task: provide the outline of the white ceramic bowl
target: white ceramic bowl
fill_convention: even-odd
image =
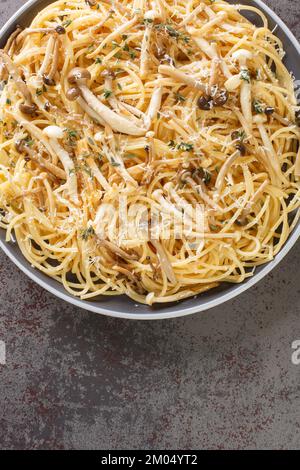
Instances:
[[[33,268],[24,257],[15,243],[6,243],[4,230],[0,230],[0,247],[8,256],[26,275],[51,293],[68,302],[84,309],[108,316],[132,319],[145,319],[149,320],[169,318],[187,315],[214,307],[240,294],[255,284],[270,272],[284,257],[296,242],[300,234],[300,222],[299,222],[281,251],[274,260],[263,266],[258,267],[252,277],[247,279],[241,284],[235,284],[225,283],[216,288],[201,295],[175,303],[164,305],[156,305],[152,307],[137,304],[125,296],[107,297],[103,296],[94,300],[81,300],[72,296],[66,292],[61,284]],[[277,25],[276,34],[282,40],[286,53],[285,62],[289,70],[293,71],[296,79],[300,79],[300,46],[293,34],[275,13],[260,0],[229,0],[229,3],[256,5],[267,15],[271,29]],[[17,25],[27,26],[40,10],[53,1],[51,0],[30,0],[19,9],[0,31],[0,48],[4,46],[6,41]],[[257,15],[251,13],[246,16],[255,24],[258,20]]]

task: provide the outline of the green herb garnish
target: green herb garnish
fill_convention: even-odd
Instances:
[[[73,21],[69,19],[69,20],[64,21],[62,24],[66,29],[72,22]]]
[[[248,70],[247,69],[243,69],[240,73],[240,78],[245,81],[249,83],[250,83],[250,74]]]
[[[67,131],[68,136],[70,139],[74,139],[77,138],[78,134],[79,133],[75,130],[70,129],[66,128],[65,131],[66,133]]]
[[[105,99],[108,99],[112,94],[112,90],[106,89],[104,89],[103,95]]]
[[[174,95],[176,102],[182,102],[186,101],[186,98],[182,95],[180,93],[176,92],[175,94],[174,92]]]
[[[211,181],[211,176],[212,176],[210,172],[208,170],[204,169],[203,170],[203,180],[206,185],[210,183],[209,182]]]
[[[253,108],[256,113],[260,114],[264,112],[263,104],[258,100],[254,100],[253,103]]]
[[[91,226],[90,225],[87,229],[83,230],[81,236],[84,241],[85,241],[89,240],[87,239],[95,235],[95,231],[93,227]]]
[[[176,146],[178,150],[191,151],[193,150],[193,144],[182,142]]]

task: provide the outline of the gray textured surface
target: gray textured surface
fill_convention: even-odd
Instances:
[[[279,267],[256,287],[221,307],[188,318],[145,323],[104,318],[67,305],[31,282],[1,253],[0,258],[0,340],[5,340],[7,347],[7,365],[0,367],[0,448],[70,449],[187,448],[300,448],[300,367],[291,364],[291,342],[300,337],[300,244],[297,245]],[[300,40],[300,21],[299,0],[268,0],[268,4],[282,17]],[[2,24],[24,2],[20,0],[0,0],[0,16]]]

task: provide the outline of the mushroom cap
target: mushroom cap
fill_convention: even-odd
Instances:
[[[20,111],[24,114],[29,115],[33,115],[35,114],[37,110],[37,106],[33,103],[29,104],[23,103],[21,103],[19,107]]]
[[[245,62],[249,59],[252,59],[253,57],[253,56],[252,52],[245,49],[239,49],[232,54],[232,58],[235,60],[242,61],[240,62]]]
[[[267,121],[267,117],[264,115],[260,114],[253,117],[253,122],[256,124],[263,124]]]
[[[86,84],[86,81],[91,79],[91,75],[89,71],[86,69],[78,67],[74,67],[69,73],[68,78],[68,82],[71,84],[75,84],[79,85],[82,84],[82,85]]]
[[[48,86],[55,86],[56,84],[55,80],[54,79],[50,77],[45,74],[43,74],[43,82]]]
[[[158,11],[153,9],[146,11],[144,17],[144,19],[149,20],[149,19],[151,20],[155,20],[153,19],[159,18],[160,15]]]
[[[15,149],[18,151],[16,152],[23,153],[25,149],[25,140],[23,139],[19,140],[16,140],[14,144],[15,145]]]
[[[59,139],[63,138],[64,135],[63,130],[58,126],[52,125],[45,128],[44,127],[43,133],[52,139]]]
[[[64,34],[66,33],[66,29],[61,25],[57,25],[55,29],[56,33],[60,35]]]
[[[101,76],[106,77],[112,78],[112,79],[116,77],[116,76],[115,72],[111,69],[108,68],[108,69],[103,70],[102,74],[101,72]]]
[[[99,142],[103,141],[104,136],[103,132],[97,132],[94,136],[94,140],[97,142]]]
[[[75,101],[81,94],[80,89],[76,87],[71,87],[73,88],[69,88],[66,93],[66,96],[69,101]]]

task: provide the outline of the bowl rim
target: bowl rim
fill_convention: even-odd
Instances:
[[[41,273],[37,270],[37,274],[28,270],[29,262],[22,254],[21,262],[8,248],[8,244],[0,239],[0,247],[5,254],[12,260],[15,265],[33,281],[55,296],[79,308],[106,316],[125,319],[144,320],[159,320],[171,318],[181,317],[207,310],[218,306],[236,297],[256,284],[275,268],[282,260],[292,248],[300,236],[300,220],[296,226],[281,250],[275,257],[275,258],[262,267],[260,271],[247,280],[240,284],[233,290],[221,294],[218,297],[196,305],[192,307],[183,307],[179,310],[166,312],[157,310],[155,312],[143,313],[136,312],[131,313],[123,312],[119,310],[112,310],[92,305],[86,301],[70,296],[66,293],[59,291],[56,287],[52,287],[48,282],[40,277]],[[261,0],[249,0],[269,15],[285,34],[297,51],[300,58],[300,45],[295,36],[275,12]],[[44,0],[29,0],[18,9],[4,25],[0,30],[0,38],[8,32],[16,23],[19,17]],[[135,302],[132,299],[132,303],[133,311]]]

